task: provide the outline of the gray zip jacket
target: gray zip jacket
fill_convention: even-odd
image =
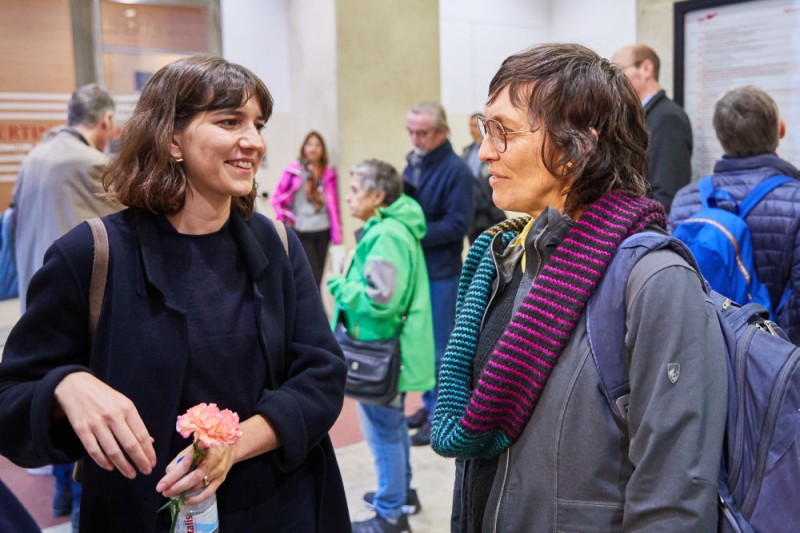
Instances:
[[[717,482],[727,406],[726,366],[723,339],[713,306],[703,293],[698,277],[685,261],[672,251],[657,251],[643,258],[633,270],[626,291],[626,309],[608,309],[608,313],[625,312],[631,389],[628,424],[615,419],[601,392],[599,375],[589,348],[584,314],[551,375],[538,404],[519,439],[501,455],[483,517],[483,531],[524,532],[616,532],[621,531],[714,532],[717,525]],[[569,227],[569,220],[549,211],[541,216],[525,241],[528,271],[536,274]],[[521,253],[495,253],[500,272],[495,288],[512,274]],[[667,364],[679,363],[681,371],[675,384],[667,376]],[[517,293],[528,292],[533,277],[525,275]]]

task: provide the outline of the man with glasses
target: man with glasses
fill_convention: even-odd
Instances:
[[[658,82],[660,65],[659,58],[652,49],[644,45],[637,44],[627,46],[614,53],[612,59],[630,80],[645,108],[647,128],[650,134],[650,144],[647,152],[648,178],[651,188],[651,196],[662,203],[668,213],[673,199],[679,189],[691,181],[692,132],[688,116],[678,105],[668,98]]]
[[[455,319],[455,308],[462,263],[463,242],[471,219],[473,195],[472,176],[468,167],[454,151],[448,139],[449,129],[445,112],[440,103],[427,101],[414,104],[407,113],[407,129],[413,148],[407,158],[408,164],[404,172],[404,191],[420,204],[426,217],[427,233],[421,242],[428,270],[433,317],[437,381],[439,368]],[[408,418],[409,428],[420,428],[411,438],[412,445],[421,446],[430,444],[431,418],[435,409],[437,389],[423,393],[424,407]]]

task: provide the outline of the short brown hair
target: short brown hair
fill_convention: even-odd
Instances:
[[[653,65],[653,78],[657,81],[659,80],[660,66],[660,60],[654,49],[642,44],[636,44],[631,47],[631,58],[634,66],[638,66],[646,60],[650,60]]]
[[[744,157],[776,152],[780,139],[780,119],[778,106],[771,96],[757,86],[750,85],[729,90],[716,104],[713,119],[713,125],[718,139],[727,156]]]
[[[311,130],[305,137],[300,147],[298,158],[298,161],[302,162],[305,157],[304,148],[307,142],[313,137],[317,139],[321,145],[322,149],[322,153],[320,157],[320,163],[323,168],[328,167],[328,157],[326,145],[321,135],[317,131]]]
[[[187,190],[187,178],[181,165],[172,158],[169,151],[174,132],[184,130],[198,113],[205,111],[237,108],[253,97],[259,102],[265,122],[272,113],[272,98],[264,83],[247,68],[218,57],[201,55],[179,59],[161,68],[146,84],[131,117],[123,128],[118,152],[104,172],[103,183],[110,196],[123,205],[139,207],[158,214],[175,214],[184,207]],[[255,181],[251,192],[246,196],[232,198],[232,208],[245,218],[252,214],[256,191]]]
[[[489,104],[508,86],[510,102],[518,108],[526,110],[530,127],[542,130],[545,136],[541,154],[543,163],[550,173],[561,178],[577,174],[577,178],[568,192],[565,205],[568,210],[593,202],[603,194],[615,190],[642,197],[647,191],[647,170],[646,153],[648,138],[642,106],[629,80],[619,68],[586,47],[576,44],[544,44],[506,58],[491,82],[489,90]]]

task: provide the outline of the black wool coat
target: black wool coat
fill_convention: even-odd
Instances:
[[[81,443],[67,422],[53,420],[54,388],[70,372],[88,371],[133,401],[154,441],[158,462],[152,474],[129,480],[117,472],[106,472],[89,459],[85,460],[81,531],[126,531],[149,532],[161,529],[168,513],[155,513],[165,500],[154,488],[172,457],[170,449],[183,384],[187,379],[188,343],[186,311],[169,299],[156,216],[135,207],[103,218],[109,234],[111,257],[102,310],[94,339],[88,334],[88,294],[92,265],[93,241],[88,225],[82,223],[54,243],[45,256],[44,265],[31,281],[27,310],[9,335],[0,368],[0,453],[23,467],[69,462],[85,455]],[[318,531],[348,531],[350,526],[342,482],[328,433],[342,408],[346,368],[339,348],[330,330],[313,277],[298,239],[290,231],[288,257],[271,222],[256,213],[247,221],[233,213],[230,227],[252,286],[261,357],[265,359],[269,377],[252,411],[269,419],[282,443],[279,449],[236,464],[217,493],[221,514],[267,501],[275,519],[273,531],[297,528],[287,521],[307,516]]]

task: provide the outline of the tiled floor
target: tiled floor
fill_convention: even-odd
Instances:
[[[355,403],[347,398],[342,412],[331,433],[345,485],[352,520],[362,520],[370,517],[371,513],[365,506],[362,500],[363,492],[375,489],[375,475],[371,455],[361,436]],[[413,447],[411,457],[414,476],[412,486],[417,489],[422,505],[422,512],[411,518],[411,526],[416,533],[437,533],[449,531],[449,519],[453,474],[453,461],[438,456],[428,447]],[[52,517],[51,508],[54,483],[52,476],[33,476],[0,456],[0,478],[20,499],[46,533],[70,533],[68,517],[56,519]],[[11,327],[19,316],[17,300],[0,301],[0,350]],[[411,412],[421,404],[419,394],[410,394],[407,400],[407,411]]]

